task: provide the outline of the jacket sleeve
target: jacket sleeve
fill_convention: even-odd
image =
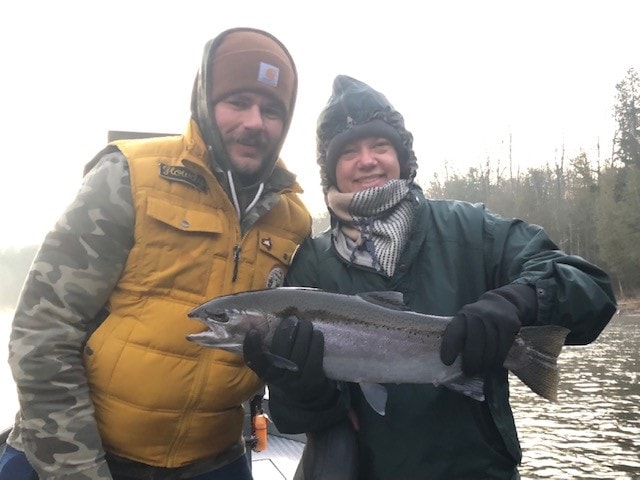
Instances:
[[[134,218],[128,168],[123,156],[117,151],[104,156],[86,177],[76,197],[44,239],[25,282],[13,321],[9,351],[9,362],[17,386],[20,409],[18,444],[24,449],[28,459],[41,478],[73,480],[111,480],[95,419],[81,354],[86,340],[100,318],[100,313],[118,280],[132,244]]]
[[[607,324],[617,309],[616,302],[609,277],[603,270],[579,256],[567,254],[559,249],[541,227],[517,220],[509,221],[488,212],[486,223],[493,239],[490,258],[498,258],[499,262],[488,269],[493,277],[488,281],[498,287],[506,283],[526,283],[535,287],[538,301],[538,313],[537,324],[553,324],[568,328],[570,332],[566,340],[567,345],[585,345],[595,340]]]
[[[338,392],[329,404],[308,403],[303,404],[292,399],[279,390],[274,388],[269,390],[269,407],[271,416],[278,429],[284,433],[299,433],[312,432],[324,429],[339,423],[346,416],[349,402],[349,392],[345,385],[339,385]],[[319,288],[317,263],[318,261],[313,240],[308,237],[298,250],[285,280],[285,286],[299,286]]]

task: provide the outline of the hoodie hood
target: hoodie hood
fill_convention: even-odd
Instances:
[[[212,170],[221,179],[229,172],[234,173],[231,160],[223,144],[220,132],[213,117],[213,105],[222,98],[241,91],[252,91],[268,94],[279,100],[286,112],[281,139],[269,158],[264,163],[260,172],[256,177],[256,185],[265,181],[272,174],[291,123],[297,94],[297,71],[292,57],[284,45],[276,38],[267,32],[251,28],[234,28],[223,32],[206,43],[204,48],[201,65],[195,79],[191,101],[191,115],[196,123],[208,151]]]
[[[375,90],[365,83],[345,75],[338,75],[334,80],[332,94],[318,118],[317,127],[317,162],[320,167],[321,182],[325,195],[330,186],[336,186],[335,170],[338,157],[343,147],[352,141],[369,136],[383,136],[391,141],[398,154],[401,178],[413,180],[417,169],[417,161],[413,148],[413,135],[405,129],[403,117],[391,104],[382,93]]]

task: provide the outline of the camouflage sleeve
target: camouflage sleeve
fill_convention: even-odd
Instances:
[[[95,420],[82,358],[82,350],[92,322],[107,300],[121,273],[133,241],[134,214],[128,168],[121,153],[112,151],[104,156],[86,177],[76,197],[46,237],[34,261],[23,288],[13,322],[9,351],[9,361],[17,387],[20,405],[19,442],[41,479],[89,480],[108,480],[112,478],[104,458],[104,453]]]

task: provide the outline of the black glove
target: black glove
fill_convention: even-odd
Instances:
[[[336,395],[336,382],[327,378],[323,371],[324,338],[321,332],[315,329],[310,321],[291,316],[283,319],[276,329],[268,352],[263,349],[261,334],[255,330],[250,330],[245,337],[243,345],[243,354],[246,363],[261,379],[271,387],[275,387],[281,390],[288,396],[300,402],[318,404],[324,404]],[[293,370],[285,364],[291,362],[297,366],[297,370]]]
[[[462,353],[462,369],[465,374],[471,376],[502,366],[520,328],[524,325],[530,325],[535,322],[537,314],[537,298],[535,290],[532,286],[520,284],[510,284],[484,293],[476,302],[466,305],[459,310],[445,330],[441,346],[440,355],[442,362],[447,365],[451,365],[459,354]]]

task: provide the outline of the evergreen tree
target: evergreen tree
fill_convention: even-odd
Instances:
[[[616,97],[617,103],[614,108],[614,117],[618,124],[618,128],[614,138],[614,159],[620,161],[626,166],[634,166],[640,168],[640,77],[634,69],[630,68],[625,77],[620,83],[616,85],[617,93]]]
[[[634,168],[623,168],[612,166],[603,171],[600,176],[599,191],[597,202],[597,216],[596,229],[600,255],[610,269],[610,272],[617,280],[621,296],[629,295],[640,286],[640,200],[637,193],[640,189],[640,169]],[[621,190],[619,180],[623,176],[627,178]]]
[[[594,227],[596,223],[596,204],[598,191],[597,178],[598,169],[593,169],[587,157],[586,153],[582,152],[576,157],[570,160],[571,168],[567,173],[566,177],[569,184],[568,201],[568,217],[562,220],[566,226],[569,241],[567,251],[588,258],[596,263],[600,263],[599,249],[594,233]]]

